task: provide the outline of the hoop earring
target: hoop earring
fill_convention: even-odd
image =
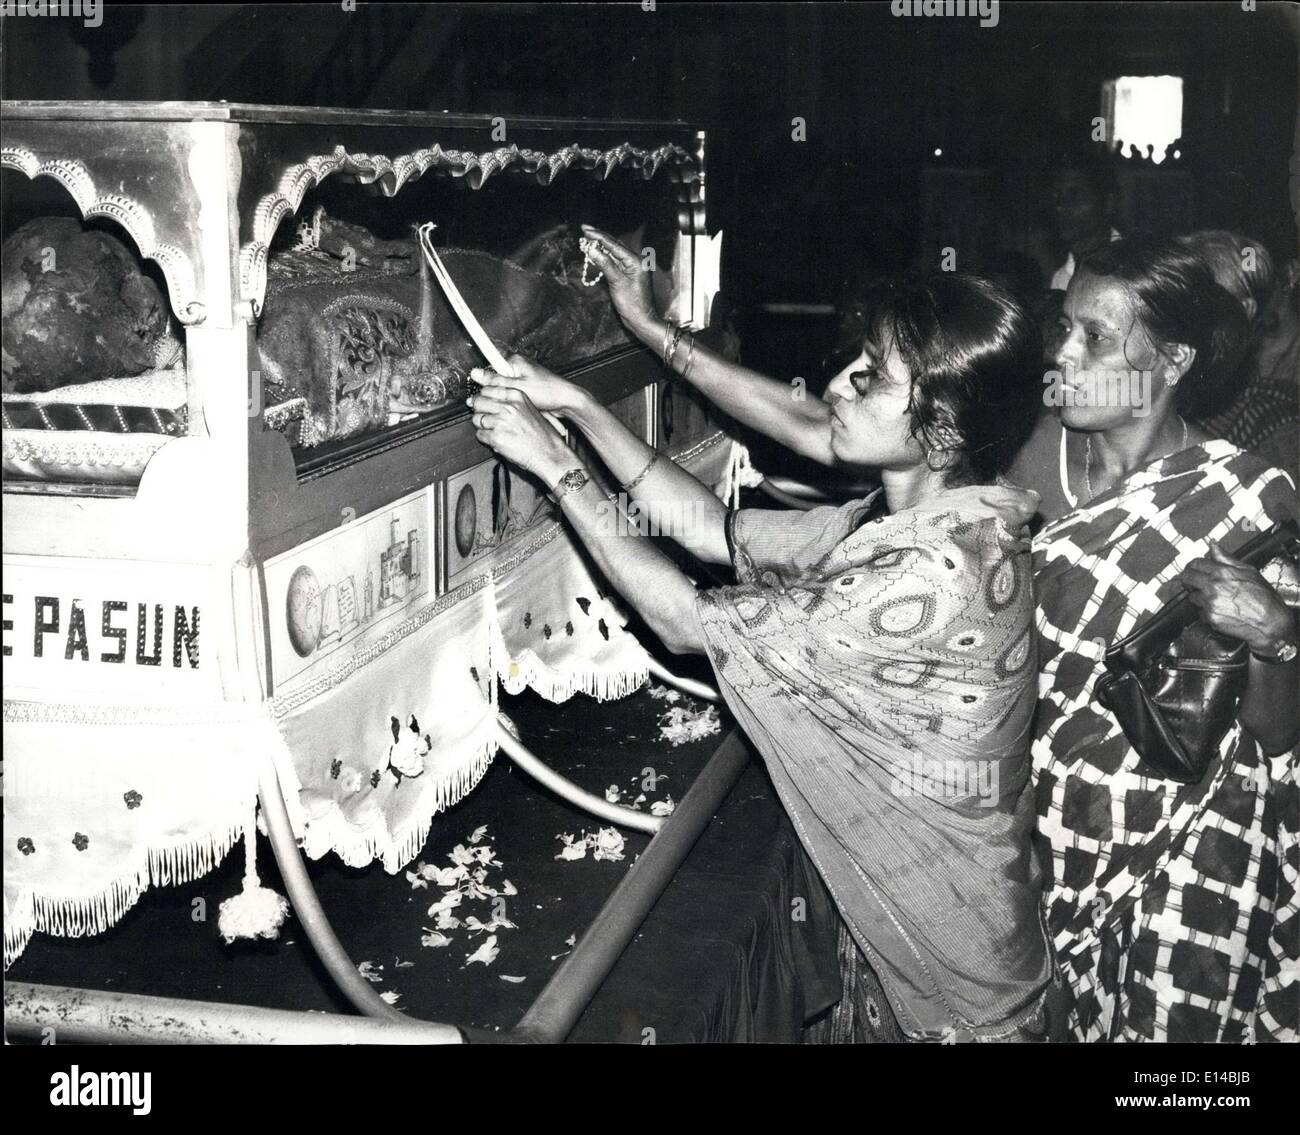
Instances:
[[[942,472],[951,465],[951,449],[944,447],[933,446],[926,450],[926,463],[931,472]],[[935,464],[934,458],[937,453],[942,459],[939,464]]]

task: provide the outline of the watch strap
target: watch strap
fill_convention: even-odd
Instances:
[[[1283,640],[1269,644],[1266,649],[1258,651],[1253,649],[1250,652],[1253,657],[1260,661],[1271,664],[1283,664],[1291,662],[1300,653],[1300,649],[1295,641]]]

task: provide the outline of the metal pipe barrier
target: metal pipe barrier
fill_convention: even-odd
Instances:
[[[764,475],[764,479],[758,485],[759,490],[788,507],[807,510],[829,504],[838,506],[855,499],[861,499],[880,486],[876,480],[864,480],[834,483],[829,491],[824,487],[806,483],[787,477]]]
[[[399,1010],[383,1001],[363,977],[339,940],[322,908],[305,866],[303,854],[293,833],[279,779],[268,758],[259,782],[259,796],[270,842],[294,911],[325,968],[350,1003],[365,1016],[389,1021],[410,1021]]]
[[[515,764],[545,787],[569,803],[609,822],[652,834],[659,832],[665,819],[618,805],[583,789],[549,767],[520,742],[507,725],[499,720],[497,740],[499,746]]]
[[[5,1031],[10,1037],[41,1040],[51,1030],[57,1043],[114,1044],[457,1044],[465,1042],[461,1032],[451,1025],[433,1025],[404,1018],[395,1021],[361,1017],[68,988],[8,981],[4,989]]]
[[[790,508],[807,511],[823,503],[828,503],[824,500],[807,499],[789,492],[773,483],[771,477],[766,477],[758,485],[759,490],[783,505]]]
[[[596,918],[506,1040],[557,1043],[565,1039],[747,766],[750,757],[738,731],[731,731],[678,804],[667,823],[625,875]]]
[[[472,1042],[559,1043],[566,1038],[748,764],[749,754],[737,730],[729,733],[645,850],[631,868],[517,1026],[505,1033],[415,1020],[383,1002],[360,976],[322,911],[292,832],[278,779],[269,768],[259,788],[272,846],[296,914],[328,972],[363,1017],[353,1017],[12,982],[5,985],[5,1030],[14,1037],[40,1039],[44,1029],[55,1028],[61,1043],[317,1043],[432,1044]]]
[[[722,698],[717,689],[697,680],[686,678],[673,674],[651,656],[649,660],[649,672],[663,683],[676,688],[698,699],[713,703],[721,703]]]

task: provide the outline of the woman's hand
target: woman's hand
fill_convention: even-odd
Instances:
[[[547,422],[542,413],[522,390],[509,385],[504,377],[490,370],[482,372],[484,387],[467,400],[472,410],[472,420],[478,440],[518,467],[539,477],[549,488],[565,472],[579,463],[561,435]]]
[[[654,304],[651,274],[644,266],[639,256],[606,233],[587,225],[581,225],[584,235],[592,242],[589,255],[592,261],[603,273],[615,309],[625,324],[637,334],[659,318]]]
[[[1294,633],[1292,615],[1257,570],[1226,555],[1214,541],[1210,543],[1210,555],[1190,562],[1183,573],[1182,582],[1205,623],[1218,633],[1244,641],[1253,650],[1265,650],[1282,640],[1290,640]]]
[[[539,411],[562,414],[570,413],[580,408],[585,394],[583,389],[519,354],[514,354],[507,360],[516,373],[516,377],[504,376],[482,368],[476,368],[468,374],[472,381],[482,384],[489,382],[496,386],[507,387],[521,391]]]

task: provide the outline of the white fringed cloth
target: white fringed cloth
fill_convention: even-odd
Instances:
[[[19,955],[35,929],[61,936],[95,935],[114,925],[150,885],[189,882],[217,866],[254,815],[259,759],[277,740],[263,707],[214,706],[210,709],[170,710],[153,707],[62,705],[7,700],[4,705],[5,755],[4,835],[4,947],[6,968]]]
[[[581,692],[601,700],[626,696],[647,681],[649,656],[625,626],[625,617],[561,523],[551,519],[483,562],[483,572],[425,606],[376,641],[362,641],[326,671],[262,704],[192,709],[67,706],[5,701],[5,967],[21,953],[34,931],[70,936],[97,934],[112,926],[151,885],[191,882],[216,866],[253,820],[259,774],[269,756],[281,781],[292,824],[308,857],[334,852],[354,868],[378,859],[390,874],[401,870],[423,847],[435,816],[475,787],[496,753],[497,681],[513,694],[529,687],[556,703]],[[744,449],[719,433],[674,458],[727,499],[734,497],[745,462]]]

